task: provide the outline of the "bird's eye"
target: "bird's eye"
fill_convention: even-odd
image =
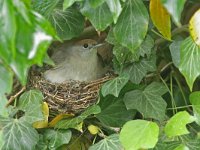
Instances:
[[[88,48],[89,45],[86,43],[84,44],[83,45],[84,48]]]

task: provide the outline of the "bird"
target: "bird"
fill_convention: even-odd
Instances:
[[[103,43],[98,44],[95,40],[91,39],[84,39],[82,40],[70,43],[66,45],[59,50],[52,54],[51,59],[55,62],[56,66],[53,68],[44,72],[44,78],[49,81],[53,83],[62,83],[66,82],[70,80],[81,81],[81,82],[86,81],[92,81],[100,78],[104,76],[107,70],[103,65],[102,59],[97,55],[97,48],[103,45]]]

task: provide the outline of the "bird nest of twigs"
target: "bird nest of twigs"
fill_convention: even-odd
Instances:
[[[88,107],[96,103],[97,103],[100,88],[101,88],[102,84],[111,79],[114,77],[111,73],[108,73],[103,77],[97,80],[92,81],[88,82],[72,81],[68,81],[62,84],[52,83],[44,79],[41,73],[34,70],[30,72],[29,78],[29,82],[28,87],[31,88],[39,89],[43,94],[44,95],[44,99],[48,104],[50,111],[51,114],[70,113],[78,114],[84,110]]]

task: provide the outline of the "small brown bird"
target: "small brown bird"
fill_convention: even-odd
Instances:
[[[72,43],[66,46],[66,48],[62,49],[59,50],[54,53],[51,58],[52,58],[56,65],[56,67],[52,69],[48,70],[44,73],[44,77],[51,82],[56,83],[62,83],[66,81],[72,80],[83,81],[91,81],[100,78],[105,74],[106,70],[103,66],[103,64],[101,60],[97,54],[97,47],[98,47],[104,44],[99,44],[94,40],[90,39],[86,39],[73,43]]]

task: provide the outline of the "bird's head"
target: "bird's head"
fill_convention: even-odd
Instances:
[[[98,54],[97,53],[97,47],[101,46],[103,44],[96,44],[98,43],[94,40],[90,39],[85,39],[74,43],[73,46],[73,53],[74,53],[81,56],[82,57],[88,57],[94,55]]]

